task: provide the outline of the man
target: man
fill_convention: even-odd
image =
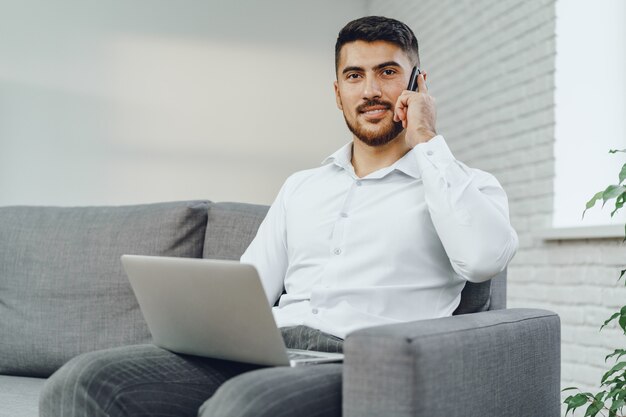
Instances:
[[[273,312],[288,347],[341,352],[342,339],[353,330],[370,326],[451,315],[459,303],[461,291],[466,281],[480,282],[490,279],[505,268],[517,250],[517,235],[509,223],[507,197],[496,179],[490,174],[470,168],[454,158],[442,136],[435,129],[435,105],[425,83],[426,72],[417,78],[418,91],[405,91],[412,68],[419,65],[418,43],[411,29],[396,20],[371,16],[352,21],[340,31],[336,45],[336,100],[354,139],[329,157],[321,167],[298,172],[287,179],[241,261],[256,265],[270,304],[280,300]],[[200,416],[329,416],[341,414],[341,365],[319,365],[300,369],[268,368],[175,354],[152,346],[133,346],[78,356],[58,371],[47,384],[41,399],[41,416],[195,416],[200,407]]]

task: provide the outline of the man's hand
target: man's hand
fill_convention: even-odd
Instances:
[[[406,90],[399,96],[394,109],[394,121],[402,121],[402,125],[406,130],[406,134],[405,139],[408,145],[412,148],[420,143],[426,142],[436,136],[435,124],[436,118],[436,110],[433,96],[429,96],[425,81],[425,73],[421,73],[417,78],[418,88],[418,92]]]

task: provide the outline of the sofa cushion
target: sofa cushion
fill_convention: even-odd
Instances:
[[[0,417],[39,417],[38,406],[38,401],[39,395],[46,380],[40,378],[36,378],[0,375]]]
[[[83,352],[123,345],[150,342],[150,335],[120,261],[120,256],[125,253],[185,257],[201,257],[206,224],[207,202],[175,202],[130,206],[108,207],[0,207],[0,323],[0,374],[32,376],[48,376],[69,359]]]
[[[505,269],[490,280],[479,283],[466,282],[464,289],[462,291],[460,304],[454,312],[453,315],[465,314],[506,308],[506,280],[507,270]]]
[[[460,304],[454,311],[453,315],[464,314],[486,311],[489,309],[490,294],[491,286],[491,280],[479,283],[466,282],[462,291]]]
[[[269,210],[269,206],[241,203],[222,202],[211,204],[208,213],[207,227],[203,257],[213,259],[238,260],[254,238],[261,223]]]

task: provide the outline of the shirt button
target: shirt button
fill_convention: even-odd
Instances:
[[[343,212],[339,215],[343,218],[347,218],[348,216],[348,214],[344,212]]]
[[[318,309],[314,308],[312,310],[312,314],[316,315],[317,313],[318,315]]]
[[[340,255],[342,251],[341,250],[340,248],[335,248],[333,252],[336,255]]]
[[[362,184],[360,180],[357,180],[356,183],[357,186],[361,186]]]
[[[431,150],[428,150],[427,153],[428,156],[431,156],[435,153]]]

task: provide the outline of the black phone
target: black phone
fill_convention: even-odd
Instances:
[[[421,72],[419,68],[420,67],[414,66],[411,74],[409,82],[407,88],[407,90],[412,91],[418,91],[418,87],[417,80],[418,75],[422,73]]]

